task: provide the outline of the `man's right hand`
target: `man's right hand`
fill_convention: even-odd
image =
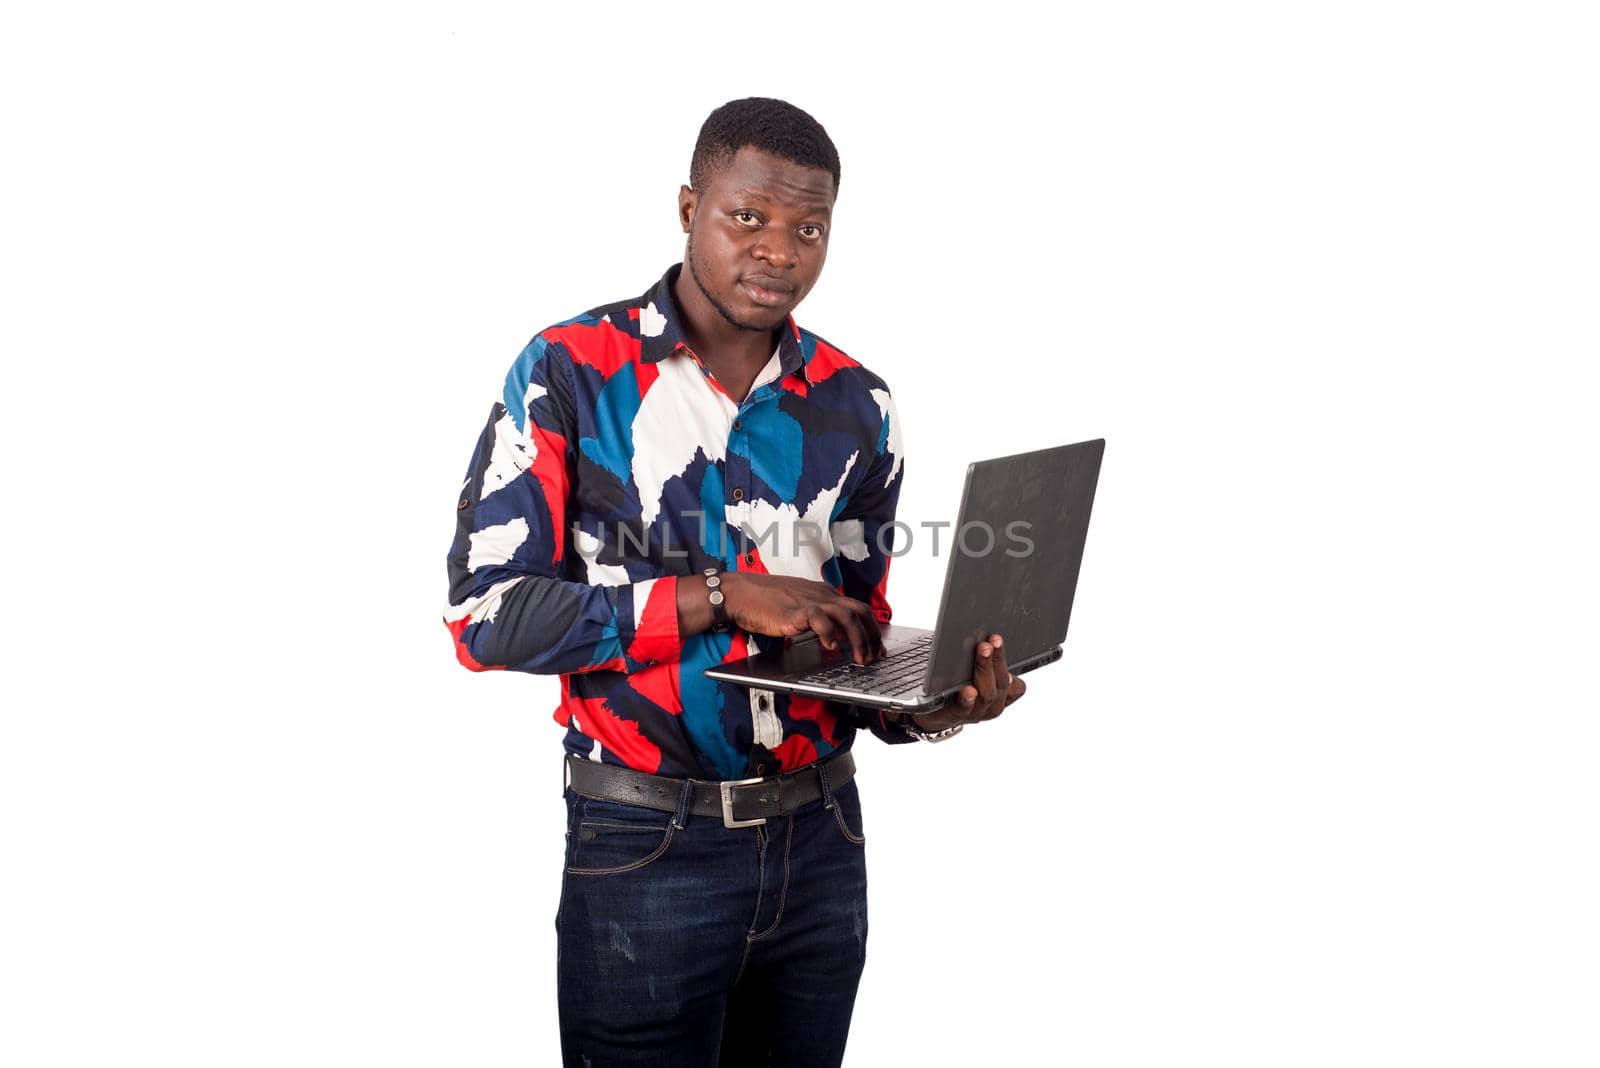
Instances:
[[[850,644],[856,663],[865,663],[884,655],[880,627],[868,604],[842,595],[825,582],[753,572],[723,572],[720,586],[725,596],[724,609],[735,625],[749,633],[787,638],[809,630],[815,632],[823,647],[831,651],[837,649],[842,640]]]

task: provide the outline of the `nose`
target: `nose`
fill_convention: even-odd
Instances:
[[[797,265],[799,261],[797,240],[792,233],[783,233],[772,228],[764,230],[753,252],[756,258],[763,260],[776,270],[787,270]]]

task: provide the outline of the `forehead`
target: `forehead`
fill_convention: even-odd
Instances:
[[[801,164],[746,145],[738,151],[732,161],[711,179],[709,194],[718,197],[745,196],[756,200],[807,209],[829,211],[834,201],[833,176],[826,170]]]

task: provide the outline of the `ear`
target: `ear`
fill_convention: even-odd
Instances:
[[[684,233],[689,234],[699,194],[688,185],[681,185],[678,197],[678,211],[680,224]]]

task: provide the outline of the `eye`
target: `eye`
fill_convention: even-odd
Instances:
[[[820,239],[823,233],[823,228],[814,224],[808,224],[799,228],[800,235],[806,240],[811,241],[815,241]]]
[[[746,210],[740,210],[732,213],[732,217],[736,219],[741,225],[754,227],[753,226],[759,225],[760,220],[753,212]]]

